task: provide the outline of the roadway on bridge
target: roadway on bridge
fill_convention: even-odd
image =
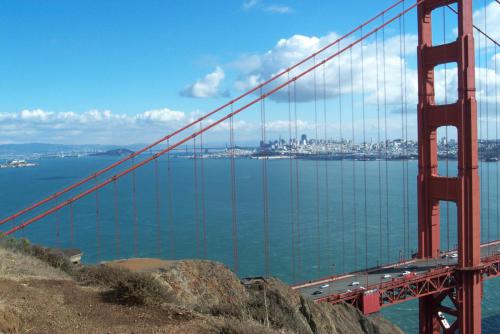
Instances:
[[[404,277],[403,272],[408,271],[413,275],[420,275],[430,270],[445,266],[455,266],[457,263],[456,251],[450,251],[438,259],[426,260],[420,260],[414,259],[401,263],[383,266],[379,268],[371,269],[367,272],[356,272],[340,276],[330,277],[293,286],[292,288],[297,290],[305,297],[313,300],[323,298],[330,295],[335,295],[362,289],[366,287],[374,288],[375,285],[382,283],[389,282],[394,279]],[[481,257],[497,254],[500,252],[500,241],[486,244],[481,246]],[[352,282],[359,282],[359,285],[353,285]]]

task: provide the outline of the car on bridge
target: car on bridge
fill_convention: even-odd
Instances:
[[[411,272],[407,270],[404,271],[404,272],[399,275],[399,277],[411,278],[416,276],[416,273],[415,272]]]

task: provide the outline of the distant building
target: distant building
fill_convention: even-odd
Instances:
[[[307,140],[307,136],[306,134],[302,134],[301,137],[301,142],[300,140],[301,145],[307,145],[308,141]]]

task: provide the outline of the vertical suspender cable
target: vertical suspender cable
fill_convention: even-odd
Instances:
[[[235,152],[234,129],[234,119],[232,116],[229,120],[230,124],[230,152],[231,186],[232,227],[233,258],[233,270],[237,275],[239,272],[238,253],[237,214],[236,180],[235,167]],[[233,105],[231,105],[231,113],[233,110]]]
[[[367,207],[367,157],[366,152],[367,152],[366,129],[365,101],[364,62],[364,45],[363,40],[360,44],[361,52],[361,86],[362,100],[361,98],[362,106],[362,117],[363,141],[362,145],[363,153],[363,193],[364,199],[363,198],[364,206],[364,237],[365,259],[365,264],[364,268],[367,270],[369,268],[368,263],[368,230]],[[368,285],[368,272],[366,275],[366,285]],[[363,36],[363,28],[361,28],[361,36]]]
[[[486,72],[484,76],[485,78],[485,101],[486,135],[485,150],[484,152],[488,155],[484,156],[487,158],[489,154],[490,143],[489,142],[489,110],[488,93],[489,89],[488,74],[488,40],[484,36],[484,44],[485,68]],[[490,163],[486,164],[486,173],[487,197],[487,208],[486,206],[487,214],[487,241],[490,242],[491,241],[490,216],[490,167]],[[486,35],[488,33],[487,18],[487,4],[486,0],[484,0],[484,14],[485,18],[484,23],[484,31]]]
[[[95,204],[96,206],[95,210],[96,230],[96,248],[97,260],[101,260],[101,252],[100,231],[100,214],[99,195],[99,191],[95,191]],[[97,183],[97,178],[95,178],[95,182]]]
[[[407,81],[407,77],[406,54],[406,15],[402,15],[403,23],[403,44],[404,66],[404,97],[405,101],[404,103],[405,125],[405,144],[404,149],[406,165],[406,212],[407,216],[406,220],[407,224],[407,243],[409,254],[408,252],[407,258],[411,258],[410,245],[410,210],[409,187],[409,168],[408,145],[408,104]],[[405,2],[403,2],[403,11],[405,7]]]
[[[346,272],[345,253],[345,217],[344,194],[344,140],[343,136],[342,111],[342,96],[341,73],[341,57],[339,54],[338,63],[338,83],[339,105],[339,131],[340,143],[341,147],[340,172],[340,187],[341,209],[341,232],[342,258],[342,272]],[[338,51],[340,51],[340,42],[338,46]]]
[[[498,78],[497,80],[498,72],[497,62],[498,56],[497,50],[497,46],[495,43],[494,48],[494,55],[495,53],[494,62],[494,70],[495,74],[494,78],[495,90],[495,136],[496,140],[495,141],[495,157],[499,158],[498,157],[498,146],[499,142],[498,129],[498,97],[499,93],[498,88]],[[499,163],[497,160],[496,165],[496,206],[497,210],[496,215],[496,240],[499,240],[500,236],[500,226],[499,222],[500,214],[498,211],[500,207],[500,197],[499,199],[500,192],[499,174],[500,172],[499,167]]]
[[[376,83],[377,105],[377,143],[378,177],[378,187],[379,229],[379,252],[378,261],[381,261],[383,254],[383,242],[382,211],[382,164],[381,160],[382,154],[381,135],[381,131],[380,100],[380,90],[379,86],[380,82],[379,73],[379,58],[378,31],[375,36],[376,60]],[[381,263],[377,263],[378,266]]]
[[[387,116],[387,93],[386,70],[386,65],[385,42],[385,24],[382,30],[382,52],[383,70],[383,74],[384,108],[384,117],[385,151],[385,183],[386,211],[386,241],[387,263],[391,262],[390,261],[390,241],[389,234],[390,236],[389,225],[389,188],[388,161],[389,157],[388,153],[388,139]],[[383,13],[382,18],[384,25],[385,23],[385,16]]]
[[[318,145],[319,140],[318,131],[318,124],[317,101],[317,76],[316,69],[314,69],[313,74],[314,108],[315,130],[315,139],[314,154],[316,155],[315,160],[315,189],[316,199],[315,203],[316,207],[316,240],[317,272],[318,278],[321,277],[321,253],[320,220],[320,210],[319,203],[320,199],[319,192],[319,176]],[[316,57],[313,57],[313,62],[316,66]]]
[[[117,180],[116,178],[113,182],[114,193],[113,198],[114,196],[114,217],[115,233],[115,237],[116,257],[119,258],[120,254],[120,237],[119,218],[118,197],[118,187]]]
[[[263,204],[263,218],[264,240],[264,271],[266,276],[269,276],[269,226],[268,197],[268,192],[267,157],[268,153],[266,147],[266,118],[265,103],[265,99],[261,99],[261,138],[264,151],[261,157],[262,167],[262,182]],[[260,92],[262,96],[262,88]]]
[[[195,226],[196,236],[196,253],[198,258],[200,258],[200,223],[199,204],[198,181],[198,176],[197,157],[197,153],[196,136],[193,139],[193,156],[194,178],[194,190],[195,220],[196,228]]]
[[[139,232],[138,227],[138,218],[137,197],[137,190],[136,177],[136,173],[135,169],[132,173],[132,190],[133,212],[133,216],[134,244],[134,256],[138,257],[138,236]],[[135,163],[135,158],[132,158],[132,165],[136,164]]]
[[[206,214],[205,191],[205,177],[204,164],[203,131],[200,135],[200,153],[201,185],[201,195],[202,217],[202,229],[203,237],[202,235],[203,247],[203,258],[207,258],[207,247],[206,224]],[[203,129],[203,125],[200,121],[200,130]]]
[[[331,236],[330,207],[329,184],[329,166],[328,159],[324,159],[325,187],[325,220],[327,231],[327,256],[328,266],[333,266],[332,259],[332,243]],[[326,75],[326,67],[324,63],[322,67],[323,79],[323,111],[324,133],[324,145],[325,149],[324,154],[329,154],[329,148],[327,134],[327,106]]]
[[[498,159],[498,147],[499,143],[498,128],[498,97],[499,93],[498,88],[498,78],[497,80],[498,72],[497,61],[498,59],[497,46],[495,43],[494,48],[494,54],[496,55],[494,58],[494,70],[495,74],[494,78],[495,88],[495,139],[496,137],[495,144],[495,155]],[[497,210],[496,215],[496,240],[499,240],[500,236],[500,222],[499,224],[500,212],[498,212],[500,206],[500,201],[499,194],[500,196],[499,177],[500,172],[499,167],[499,163],[497,160],[496,165],[496,206]]]
[[[450,252],[450,218],[449,201],[446,201],[446,243],[447,241],[446,250]],[[446,140],[445,147],[445,169],[446,177],[449,178],[449,148],[448,125],[445,128],[445,136]],[[448,87],[447,74],[447,62],[444,65],[444,104],[448,104],[448,98],[447,91]],[[446,11],[445,7],[442,8],[443,20],[443,44],[446,44]],[[448,122],[448,109],[445,109],[445,117],[446,125]],[[449,186],[447,181],[446,186],[446,191],[447,197],[449,194]]]
[[[356,154],[355,135],[354,124],[355,120],[354,111],[354,100],[353,63],[353,59],[352,48],[349,49],[350,61],[350,79],[351,101],[351,136],[352,144],[351,142],[352,164],[352,204],[353,208],[352,213],[353,224],[354,234],[353,232],[354,240],[354,269],[356,270],[358,267],[358,246],[357,241],[358,237],[357,222],[357,202],[356,179]]]
[[[174,228],[173,217],[173,183],[172,185],[173,179],[171,173],[171,157],[170,150],[167,154],[167,180],[168,184],[167,195],[168,225],[168,229],[170,248],[170,258],[175,260],[175,244],[174,231],[173,226]],[[167,147],[171,147],[168,139],[167,141]]]
[[[60,246],[60,231],[61,215],[60,213],[56,213],[56,218],[55,216],[56,224],[55,223],[56,231],[56,243],[59,248]],[[56,206],[58,203],[58,199],[56,196]]]
[[[155,185],[156,209],[155,207],[156,215],[156,241],[157,255],[160,259],[162,257],[161,234],[161,222],[160,199],[160,190],[159,179],[158,162],[158,158],[154,159],[154,171]]]
[[[301,247],[301,242],[300,205],[300,179],[299,160],[296,156],[295,163],[295,195],[296,202],[295,209],[296,215],[295,219],[296,225],[296,239],[297,261],[297,271],[300,276],[302,268]],[[294,114],[294,123],[295,137],[298,146],[299,144],[298,130],[297,107],[297,102],[296,81],[293,81],[293,92]]]
[[[398,19],[399,27],[399,36],[400,68],[400,93],[401,133],[401,140],[400,155],[403,155],[404,151],[403,147],[405,143],[403,141],[405,137],[404,130],[405,130],[404,125],[404,72],[403,65],[404,67],[403,42],[402,20],[401,17]],[[406,236],[407,232],[406,230],[407,226],[406,219],[406,193],[407,195],[406,186],[406,174],[405,161],[406,157],[402,156],[401,162],[402,172],[403,195],[402,199],[403,203],[402,217],[403,225],[403,258],[406,257],[408,247],[406,243],[407,241]]]
[[[482,80],[479,80],[477,84],[478,114],[478,161],[479,165],[480,185],[480,194],[482,198],[484,198],[483,194],[484,186],[484,171],[482,158],[484,155],[484,143],[482,140],[483,118],[482,119],[483,103],[482,84]],[[482,55],[481,36],[479,35],[477,39],[477,52],[478,56],[476,60],[478,63],[477,68],[481,69],[482,59]],[[482,243],[484,240],[484,225],[482,225],[480,234]],[[484,206],[484,201],[481,201],[480,206],[480,211],[483,212]]]
[[[291,87],[290,83],[287,87],[288,101],[288,128],[289,136],[288,145],[289,149],[288,150],[289,154],[288,158],[289,162],[289,190],[290,210],[291,232],[291,252],[292,256],[291,263],[292,283],[296,283],[296,270],[295,266],[296,262],[295,235],[295,215],[294,217],[295,210],[294,206],[293,185],[293,156],[292,149],[296,155],[297,152],[293,143],[292,138],[292,126],[291,103]],[[291,80],[289,72],[287,76],[287,81]]]
[[[70,242],[72,247],[74,247],[74,205],[73,201],[70,205]]]

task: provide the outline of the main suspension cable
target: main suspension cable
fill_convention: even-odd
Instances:
[[[35,222],[88,195],[101,188],[126,175],[132,171],[143,166],[148,163],[156,157],[163,155],[172,150],[173,150],[200,135],[201,132],[204,132],[220,124],[235,115],[240,113],[260,101],[274,94],[292,82],[298,80],[310,72],[315,68],[324,64],[356,45],[362,40],[367,38],[396,20],[401,16],[406,14],[420,4],[424,0],[420,0],[405,10],[396,15],[382,25],[375,28],[361,38],[352,42],[345,47],[325,58],[314,67],[310,67],[288,81],[276,86],[233,112],[224,116],[204,127],[203,130],[196,131],[166,148],[160,151],[152,157],[147,158],[133,166],[110,177],[97,185],[86,190],[43,212],[4,232],[2,236],[4,237],[16,232]]]
[[[487,39],[489,40],[497,46],[500,46],[500,43],[496,41],[496,40],[481,29],[479,28],[475,25],[472,27]],[[449,5],[447,5],[447,9],[448,8],[453,12],[458,15],[458,11],[454,8]]]

